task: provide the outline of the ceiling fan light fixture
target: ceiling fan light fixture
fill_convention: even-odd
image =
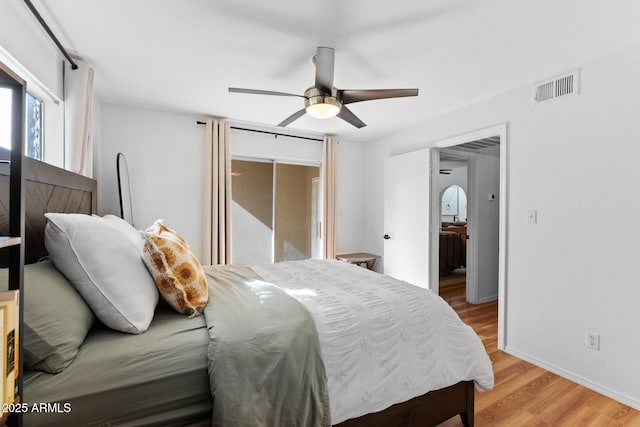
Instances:
[[[339,113],[342,106],[341,102],[336,97],[324,94],[315,88],[310,88],[305,93],[306,98],[305,101],[305,110],[312,117],[320,119],[326,119],[334,117]]]
[[[340,106],[332,103],[317,103],[306,107],[306,112],[311,116],[315,118],[322,119],[326,119],[334,117],[338,114],[340,110]]]

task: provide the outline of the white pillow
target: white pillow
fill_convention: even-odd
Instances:
[[[123,235],[123,236],[129,240],[139,249],[139,253],[141,253],[145,242],[144,238],[140,231],[135,229],[134,227],[127,222],[121,218],[114,215],[108,214],[101,218],[106,221],[110,224],[118,229]],[[94,214],[94,217],[100,218],[100,217]]]
[[[144,332],[152,321],[158,298],[157,289],[141,258],[142,247],[144,243],[142,236],[126,222],[114,216],[103,217],[78,214],[45,213],[48,221],[45,231],[45,245],[54,264],[65,275],[88,304],[99,319],[110,328],[120,331],[136,334]]]

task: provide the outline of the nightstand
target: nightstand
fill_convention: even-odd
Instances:
[[[360,266],[366,268],[370,270],[374,270],[377,261],[380,257],[376,255],[368,253],[353,253],[349,254],[341,254],[336,256],[336,259]]]

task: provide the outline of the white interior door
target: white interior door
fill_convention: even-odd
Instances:
[[[425,288],[429,287],[429,223],[430,183],[430,148],[390,157],[385,159],[384,182],[384,273],[391,276]]]

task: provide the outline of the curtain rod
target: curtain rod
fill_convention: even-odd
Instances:
[[[64,56],[68,60],[71,65],[72,70],[78,69],[78,66],[67,51],[62,45],[42,17],[30,0],[24,0],[24,3],[28,6],[32,13],[39,22]]]
[[[319,142],[323,142],[325,140],[316,138],[300,136],[285,134],[269,131],[260,130],[231,126],[231,129],[258,133],[269,134],[273,135],[277,138],[278,136],[282,136],[301,139],[315,141]],[[200,121],[195,122],[200,125],[204,125],[207,123]]]

